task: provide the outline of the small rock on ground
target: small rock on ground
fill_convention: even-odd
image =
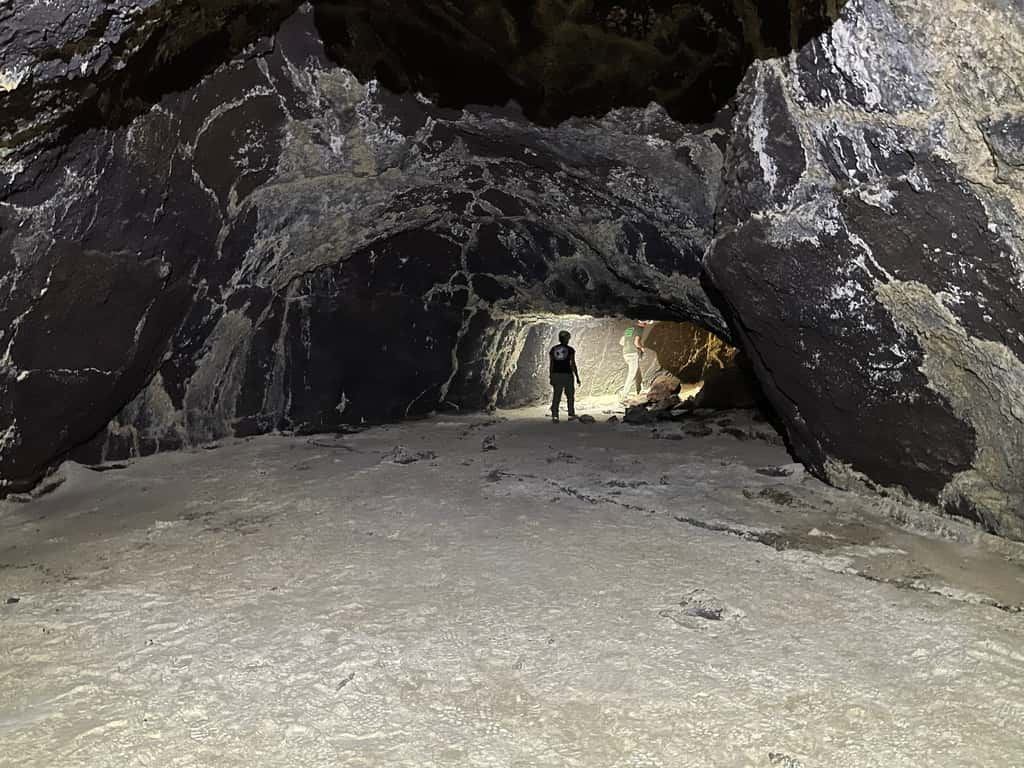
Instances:
[[[770,477],[788,477],[792,475],[794,471],[792,467],[788,466],[772,466],[770,467],[761,467],[756,469],[755,472],[762,475]]]
[[[403,446],[397,446],[382,457],[382,462],[386,462],[403,465],[414,463],[423,460],[431,460],[437,457],[433,451],[413,451]]]
[[[653,417],[645,406],[640,405],[629,407],[626,411],[623,421],[630,424],[646,424],[652,421]]]

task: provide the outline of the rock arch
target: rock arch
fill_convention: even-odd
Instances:
[[[907,492],[1010,536],[1024,537],[1020,457],[1024,454],[1024,282],[1020,247],[1020,94],[1010,77],[1024,33],[1018,12],[986,0],[956,4],[937,20],[923,0],[787,8],[789,24],[742,2],[728,7],[707,43],[708,76],[665,89],[696,43],[658,48],[657,21],[672,3],[565,4],[551,0],[522,20],[499,3],[473,5],[492,12],[439,18],[424,6],[399,4],[409,28],[366,38],[382,24],[371,4],[219,3],[180,27],[160,2],[134,17],[125,10],[90,15],[88,3],[64,22],[65,48],[41,54],[27,37],[4,42],[4,156],[0,173],[0,334],[0,473],[7,489],[26,487],[69,450],[90,458],[152,452],[230,434],[334,428],[345,421],[394,418],[432,409],[459,380],[465,341],[493,315],[515,310],[632,314],[697,321],[744,346],[802,461],[832,483],[866,482]],[[599,67],[578,92],[529,63],[569,60],[562,47],[598,39],[629,54],[620,70]],[[461,60],[506,77],[460,80],[448,59],[431,69],[407,36],[419,28],[450,45],[457,30],[469,40]],[[497,44],[497,28],[514,29],[525,55]],[[501,103],[517,97],[526,111],[493,105],[455,109],[474,99]],[[338,66],[338,62],[409,92],[399,95]],[[970,53],[980,40],[991,54],[982,61]]]

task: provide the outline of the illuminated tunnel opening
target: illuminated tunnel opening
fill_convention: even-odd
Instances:
[[[570,332],[582,383],[576,387],[577,411],[613,415],[640,408],[650,411],[681,414],[693,410],[764,409],[763,399],[749,363],[743,353],[709,330],[692,323],[619,317],[597,317],[582,315],[530,314],[494,320],[481,334],[462,381],[447,404],[462,410],[508,410],[550,404],[552,392],[549,373],[549,350],[557,344],[560,331]],[[626,355],[626,329],[632,327],[638,331],[644,351],[639,360],[637,380],[627,381],[630,371]]]

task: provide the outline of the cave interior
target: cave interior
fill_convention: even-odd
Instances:
[[[64,0],[0,5],[0,647],[0,680],[10,680],[11,717],[0,716],[6,751],[24,766],[182,765],[608,766],[1015,765],[1024,757],[1013,722],[1024,700],[1024,443],[1024,105],[1024,13],[999,0],[416,0]],[[577,420],[550,423],[549,351],[566,330],[578,355]],[[643,320],[640,392],[624,396],[623,332]]]

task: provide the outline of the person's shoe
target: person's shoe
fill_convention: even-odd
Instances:
[[[559,416],[556,414],[552,414],[551,419],[553,423],[558,423],[559,421]]]
[[[577,420],[578,417],[574,414],[570,414],[568,417],[568,421],[573,421]]]

